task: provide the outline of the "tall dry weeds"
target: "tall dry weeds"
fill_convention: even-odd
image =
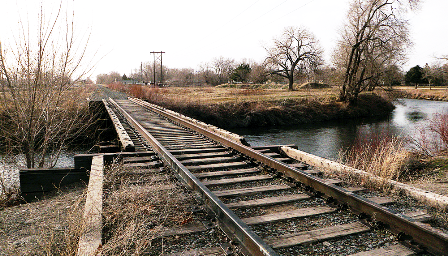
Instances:
[[[398,180],[404,178],[410,171],[410,165],[413,161],[414,155],[409,149],[407,145],[407,141],[396,136],[386,135],[381,136],[371,135],[372,136],[358,139],[353,146],[342,154],[342,158],[344,163],[349,166],[366,171],[386,180]]]

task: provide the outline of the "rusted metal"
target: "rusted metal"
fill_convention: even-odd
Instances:
[[[342,188],[332,184],[328,184],[323,180],[313,176],[303,171],[295,169],[273,158],[266,156],[247,146],[235,143],[221,136],[174,115],[172,115],[152,106],[153,105],[135,98],[130,98],[130,100],[155,112],[170,119],[179,124],[204,135],[209,138],[225,146],[233,149],[282,173],[286,176],[294,179],[335,200],[350,207],[355,212],[360,213],[364,213],[372,217],[374,221],[386,224],[391,231],[397,234],[404,234],[411,237],[417,243],[423,246],[430,252],[435,254],[444,255],[448,252],[448,235],[426,226],[421,225],[404,216],[393,213],[384,207],[347,191]]]
[[[192,190],[199,192],[204,200],[207,207],[215,213],[225,233],[240,243],[249,255],[279,255],[250,229],[248,225],[243,222],[215,195],[206,187],[180,162],[164,147],[144,128],[131,116],[119,106],[116,102],[111,99],[109,99],[122,113],[125,117],[134,127],[148,142],[154,151],[158,153],[161,159],[172,168],[185,182]]]

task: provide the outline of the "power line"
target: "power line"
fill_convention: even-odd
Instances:
[[[302,5],[294,10],[283,16],[276,20],[279,20],[286,17],[287,16],[288,16],[293,13],[306,6],[312,2],[317,1],[315,0],[311,0],[306,3]]]
[[[289,0],[286,0],[284,1],[278,5],[271,9],[267,12],[256,18],[246,24],[244,24],[246,25],[241,27],[236,31],[238,31],[246,27],[259,19],[263,17],[269,13],[276,9],[288,1]]]
[[[259,0],[256,1],[251,5],[238,14],[230,20],[224,25],[226,25],[230,23],[241,15],[252,7],[259,2],[261,1]]]

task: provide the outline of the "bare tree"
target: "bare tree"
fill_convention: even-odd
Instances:
[[[268,53],[268,57],[266,59],[267,66],[271,69],[273,74],[286,78],[289,82],[289,90],[294,90],[293,85],[296,72],[304,73],[309,72],[313,72],[318,66],[322,64],[322,51],[317,41],[311,33],[306,30],[292,27],[289,27],[284,30],[282,37],[278,39],[274,39],[274,45],[271,49],[266,49]]]
[[[268,82],[268,72],[266,68],[263,64],[253,63],[252,66],[251,71],[249,75],[249,80],[256,84],[261,84],[266,82],[267,80]]]
[[[352,104],[356,104],[359,93],[369,88],[371,89],[375,87],[388,66],[394,65],[405,59],[405,49],[410,43],[408,35],[408,22],[401,16],[408,10],[414,7],[418,4],[419,0],[353,0],[348,13],[348,21],[343,30],[334,55],[334,64],[341,69],[344,74],[340,95],[340,100],[348,102]]]
[[[35,30],[20,23],[21,29],[13,44],[4,51],[0,48],[0,78],[2,92],[0,98],[3,114],[6,121],[0,129],[0,136],[9,149],[24,154],[28,168],[51,166],[55,164],[58,156],[68,140],[73,138],[88,125],[84,111],[88,109],[83,88],[76,84],[90,70],[81,68],[84,62],[88,37],[80,41],[75,41],[74,16],[64,12],[61,4],[55,15],[45,16],[42,5],[38,18],[38,26]],[[35,36],[30,32],[35,31]]]
[[[220,57],[214,59],[212,65],[214,71],[218,78],[217,84],[221,84],[229,81],[231,73],[233,72],[235,64],[235,60],[228,58]]]
[[[116,82],[121,80],[122,76],[120,73],[113,71],[108,74],[101,74],[97,75],[96,82],[98,84],[106,84],[106,85],[111,83]]]

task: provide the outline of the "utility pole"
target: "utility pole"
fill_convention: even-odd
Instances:
[[[156,85],[156,66],[155,68],[156,62],[156,54],[159,54],[157,58],[157,61],[160,57],[160,84],[164,83],[163,82],[163,67],[162,58],[162,54],[166,52],[160,51],[161,52],[157,52],[154,51],[149,53],[154,54],[154,63],[153,67],[154,79],[154,85]]]
[[[140,80],[142,83],[143,84],[144,84],[143,77],[143,72],[142,63],[141,61],[140,70]]]

